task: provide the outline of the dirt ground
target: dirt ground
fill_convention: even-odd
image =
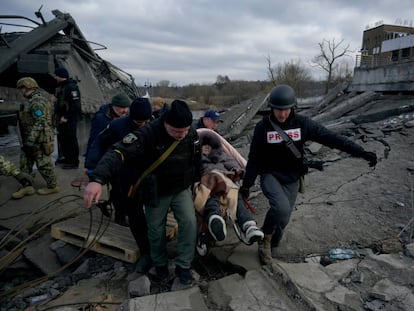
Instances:
[[[367,150],[376,152],[379,160],[375,169],[369,167],[366,161],[357,158],[353,158],[344,153],[323,147],[318,153],[316,157],[325,161],[323,171],[312,170],[305,178],[306,187],[305,193],[298,195],[296,208],[293,212],[277,255],[280,260],[291,262],[303,261],[304,257],[314,254],[319,255],[327,254],[330,249],[339,247],[364,248],[370,248],[376,253],[394,253],[402,250],[409,238],[409,230],[405,230],[399,237],[399,233],[414,215],[412,196],[414,177],[414,159],[412,153],[414,149],[414,127],[389,132],[380,137],[369,138],[364,141],[355,139]],[[251,200],[253,205],[257,208],[256,218],[263,219],[267,209],[267,201],[260,192],[260,187],[255,188],[259,191],[257,197]]]

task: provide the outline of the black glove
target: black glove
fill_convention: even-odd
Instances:
[[[32,186],[33,184],[33,179],[30,175],[26,173],[20,172],[19,174],[14,177],[19,181],[19,182],[22,186],[26,187],[28,186]]]
[[[247,199],[249,198],[250,191],[249,188],[245,187],[242,186],[239,190],[240,194]]]
[[[20,149],[27,155],[25,156],[31,157],[35,155],[35,151],[34,147],[27,145],[22,145],[24,146]]]
[[[367,161],[368,161],[370,167],[375,167],[377,163],[377,157],[375,153],[374,152],[370,152],[364,151],[361,156],[361,157]]]

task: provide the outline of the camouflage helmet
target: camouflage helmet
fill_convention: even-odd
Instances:
[[[270,93],[267,99],[268,105],[270,107],[273,109],[280,109],[282,110],[291,108],[295,106],[297,102],[296,97],[294,90],[290,86],[286,85],[279,85],[275,87],[274,87]]]
[[[38,88],[38,84],[37,83],[33,78],[29,77],[23,77],[17,81],[16,87],[19,89],[23,87],[29,88],[30,89],[34,88]]]

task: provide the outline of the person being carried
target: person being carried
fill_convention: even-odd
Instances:
[[[270,205],[265,217],[262,229],[265,235],[263,240],[259,245],[259,256],[263,264],[270,264],[283,235],[284,230],[288,223],[298,194],[301,176],[307,173],[304,156],[304,142],[309,141],[314,141],[331,148],[335,148],[348,153],[353,156],[362,158],[368,162],[371,167],[375,166],[377,162],[377,157],[375,153],[366,151],[359,145],[350,140],[331,131],[309,118],[296,113],[294,108],[297,102],[294,90],[289,85],[277,85],[270,93],[267,99],[271,114],[266,115],[255,127],[248,157],[248,162],[240,191],[247,197],[249,196],[249,188],[254,184],[256,177],[260,174],[260,186]]]
[[[195,180],[196,168],[200,155],[197,132],[191,127],[192,119],[192,114],[187,104],[180,100],[174,100],[169,110],[159,118],[127,135],[107,151],[90,176],[90,182],[85,189],[84,196],[84,204],[88,209],[93,203],[98,201],[102,193],[102,185],[106,184],[121,170],[123,165],[134,166],[139,172],[140,177],[151,166],[156,162],[159,163],[146,179],[153,194],[149,201],[144,201],[145,215],[147,220],[151,257],[156,273],[156,280],[161,281],[168,281],[169,277],[167,249],[166,225],[168,212],[171,209],[178,224],[177,249],[177,254],[175,258],[175,272],[178,282],[185,287],[192,284],[191,264],[194,257],[196,243],[197,227],[191,188]],[[130,196],[139,192],[144,183],[136,189],[132,186]]]
[[[21,189],[18,191],[13,193],[12,196],[13,199],[19,199],[27,195],[31,195],[35,193],[35,190],[33,186],[33,178],[29,174],[21,172],[13,163],[5,158],[0,154],[0,175],[11,176],[15,178],[21,185]]]
[[[264,238],[263,232],[258,228],[256,223],[244,200],[238,190],[240,180],[243,176],[244,170],[243,164],[239,163],[233,156],[224,151],[222,143],[223,138],[218,134],[211,130],[207,129],[199,129],[198,132],[202,149],[202,154],[200,163],[201,181],[195,184],[195,209],[201,214],[203,219],[207,224],[208,230],[215,241],[223,241],[227,235],[225,217],[229,217],[242,230],[236,230],[241,241],[249,245]]]

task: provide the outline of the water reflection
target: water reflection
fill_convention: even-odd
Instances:
[[[12,148],[13,149],[20,147],[20,145],[17,128],[16,126],[12,126],[8,125],[8,133],[0,136],[0,149],[2,154],[4,154],[6,149]],[[78,122],[78,129],[77,133],[79,145],[80,153],[80,161],[82,156],[86,151],[87,140],[89,136],[90,126],[91,123],[90,118],[84,117]],[[56,135],[55,137],[55,150],[52,155],[53,163],[57,157],[57,148]]]
[[[16,147],[20,146],[19,139],[18,140],[17,130],[16,126],[8,126],[8,133],[6,134],[0,135],[0,148],[15,147]]]

